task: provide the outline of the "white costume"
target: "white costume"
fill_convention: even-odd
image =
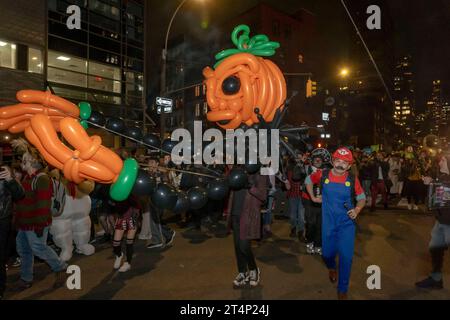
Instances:
[[[74,242],[78,253],[86,255],[91,255],[95,253],[95,248],[90,244],[91,222],[89,214],[91,209],[91,201],[90,196],[80,191],[80,187],[78,187],[75,198],[66,193],[66,198],[64,208],[62,215],[58,217],[54,217],[50,231],[53,237],[53,241],[58,247],[62,249],[60,257],[63,261],[68,261],[72,258],[73,248],[73,244]]]

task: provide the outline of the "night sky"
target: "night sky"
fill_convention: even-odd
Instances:
[[[394,30],[394,36],[395,56],[412,55],[415,75],[416,97],[416,104],[420,109],[425,103],[431,93],[431,81],[439,78],[443,83],[443,91],[446,98],[450,101],[450,69],[449,65],[450,49],[450,0],[388,0],[388,7],[382,7],[392,19]],[[323,50],[330,52],[329,59],[323,63],[329,66],[330,74],[337,72],[334,68],[337,61],[344,61],[348,59],[348,47],[351,34],[354,30],[339,0],[265,0],[264,2],[286,13],[293,13],[302,7],[315,14],[317,19],[317,26],[322,38]],[[171,37],[181,33],[189,32],[197,37],[211,39],[229,34],[232,30],[221,30],[220,25],[229,18],[244,12],[262,1],[253,0],[190,0],[177,16],[171,33]],[[158,0],[150,0],[153,16],[150,21],[151,33],[151,46],[156,49],[152,52],[152,59],[158,59],[163,42],[164,35],[171,15],[179,2],[174,0],[162,2]],[[151,77],[158,78],[158,70],[154,67]],[[349,5],[355,0],[345,0]],[[156,80],[152,82],[153,86],[157,86]]]

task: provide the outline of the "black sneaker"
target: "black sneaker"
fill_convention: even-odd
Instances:
[[[416,287],[424,289],[443,289],[443,282],[442,280],[438,281],[434,280],[430,275],[429,277],[423,280],[416,283]]]
[[[20,279],[17,284],[17,286],[11,289],[11,291],[16,292],[20,292],[28,289],[32,287],[32,282],[28,282],[21,279]]]
[[[240,288],[246,285],[247,285],[248,281],[248,276],[244,273],[239,273],[236,277],[233,283],[234,288]]]
[[[290,237],[292,238],[296,238],[297,237],[296,228],[292,228],[290,233]]]
[[[54,273],[56,274],[55,275],[55,281],[53,287],[55,289],[60,288],[65,286],[67,281],[67,274],[65,270]]]

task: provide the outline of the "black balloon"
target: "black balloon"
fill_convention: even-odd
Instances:
[[[238,93],[240,89],[241,84],[239,78],[238,78],[234,76],[230,76],[223,81],[222,86],[222,91],[227,95],[233,95]]]
[[[239,127],[239,129],[242,129],[243,131],[247,131],[250,127],[247,125],[243,123],[243,125],[242,123]]]
[[[178,198],[174,207],[172,210],[172,212],[177,214],[179,213],[186,212],[189,208],[190,203],[189,200],[188,196],[183,192],[179,192],[178,194]]]
[[[158,148],[160,148],[161,144],[160,138],[157,136],[151,133],[145,135],[142,141],[146,144],[153,147]]]
[[[137,196],[150,196],[155,190],[157,186],[157,184],[155,178],[151,177],[148,172],[147,172],[143,170],[139,170],[137,178],[133,188],[132,193],[133,194]]]
[[[261,127],[260,123],[256,123],[252,125],[252,128],[256,130],[259,130]]]
[[[228,183],[231,189],[240,189],[245,188],[248,184],[248,177],[246,172],[242,168],[236,167],[230,171],[228,178]]]
[[[142,138],[142,132],[140,128],[138,127],[130,127],[125,130],[125,135],[132,138],[136,140],[141,140]]]
[[[224,199],[227,195],[229,191],[229,187],[227,182],[225,180],[217,179],[209,183],[208,188],[208,197],[213,200],[220,200]]]
[[[89,122],[90,122],[99,126],[104,126],[106,122],[106,120],[103,114],[100,112],[94,110],[94,111],[91,112],[91,117],[90,115]]]
[[[191,208],[195,210],[199,209],[205,206],[208,200],[208,195],[207,191],[203,188],[202,188],[198,186],[194,187],[188,191],[188,196],[190,205],[190,209]]]
[[[113,118],[109,118],[106,124],[106,128],[115,132],[119,133],[123,133],[126,127],[125,126],[125,122],[122,120],[123,119],[111,117]]]
[[[170,153],[172,152],[172,149],[179,143],[176,141],[172,141],[171,139],[167,139],[163,141],[161,148],[164,151]]]
[[[176,204],[178,196],[176,190],[171,186],[165,183],[160,183],[157,187],[155,191],[151,196],[151,199],[154,206],[160,209],[163,209],[172,210]]]
[[[252,163],[247,163],[245,166],[245,170],[246,170],[248,174],[253,174],[259,171],[261,167],[261,164],[259,163],[254,164]]]

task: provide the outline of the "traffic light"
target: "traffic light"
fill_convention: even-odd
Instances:
[[[308,79],[306,85],[306,97],[309,98],[310,98],[317,95],[317,82],[313,81],[310,79]]]
[[[312,96],[316,96],[317,94],[317,82],[313,81],[312,82]]]

